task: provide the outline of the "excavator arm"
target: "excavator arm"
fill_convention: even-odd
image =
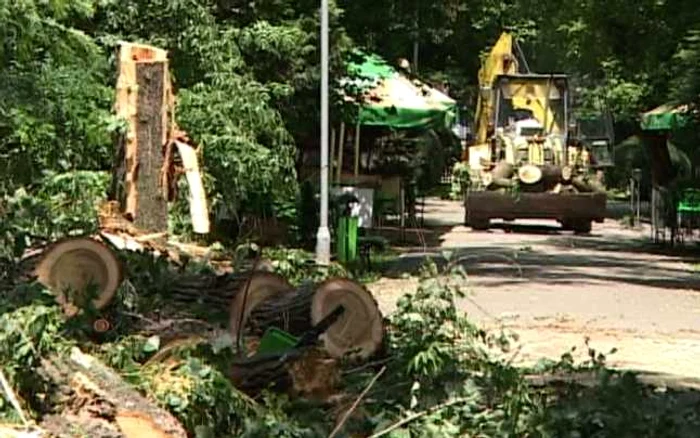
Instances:
[[[476,138],[477,144],[482,144],[486,142],[488,137],[489,125],[493,120],[494,113],[492,93],[493,91],[493,85],[497,77],[504,74],[514,74],[518,72],[518,63],[516,58],[513,53],[513,45],[514,41],[511,34],[504,32],[493,47],[488,55],[482,62],[482,66],[478,74],[479,86],[479,91],[475,116]]]

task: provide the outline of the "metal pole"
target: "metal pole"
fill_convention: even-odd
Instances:
[[[321,0],[320,20],[321,22],[321,150],[320,171],[321,177],[320,198],[320,225],[317,233],[316,254],[316,260],[318,264],[327,265],[330,263],[330,254],[331,238],[328,225],[329,173],[328,164],[329,156],[328,152],[329,128],[328,86],[329,80],[329,41],[328,0]]]

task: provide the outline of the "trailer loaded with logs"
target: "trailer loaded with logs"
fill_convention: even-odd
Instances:
[[[469,162],[471,182],[465,194],[465,224],[477,230],[488,229],[491,219],[556,219],[566,229],[582,232],[590,232],[592,222],[603,222],[606,210],[606,195],[602,175],[603,169],[611,163],[597,160],[597,156],[610,157],[609,153],[599,155],[580,133],[576,123],[570,123],[570,100],[568,78],[562,74],[539,74],[522,71],[514,50],[514,40],[510,34],[504,33],[484,61],[479,76],[481,93],[478,97],[476,112],[476,135],[474,141],[466,147],[464,160]],[[611,150],[612,138],[597,138],[595,144]]]

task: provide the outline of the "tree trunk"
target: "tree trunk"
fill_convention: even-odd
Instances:
[[[126,120],[127,126],[125,134],[114,139],[116,150],[109,200],[118,201],[122,215],[130,221],[136,221],[136,226],[148,232],[167,232],[167,205],[166,194],[169,183],[164,165],[166,161],[164,150],[171,138],[173,101],[169,76],[167,52],[152,46],[121,42],[118,54],[118,72],[115,109],[118,115]]]
[[[230,328],[232,336],[236,341],[240,338],[246,327],[249,318],[253,310],[259,306],[264,302],[271,299],[278,299],[289,293],[293,293],[294,289],[288,281],[282,276],[268,272],[255,272],[247,281],[243,283],[235,293],[231,307],[230,316]]]
[[[138,87],[138,99],[137,152],[138,172],[136,181],[137,205],[135,217],[135,226],[148,232],[167,232],[168,226],[168,206],[161,183],[161,174],[164,164],[164,115],[166,111],[164,98],[165,94],[166,63],[137,63],[136,68],[136,75]]]
[[[275,327],[295,335],[302,335],[306,332],[311,329],[311,304],[315,291],[315,284],[304,284],[293,292],[287,293],[279,297],[275,297],[262,302],[252,310],[247,327],[249,333],[255,335],[261,335],[270,327]]]
[[[187,434],[181,424],[168,412],[149,401],[123,380],[112,370],[93,357],[83,353],[75,347],[68,357],[56,356],[43,361],[38,373],[55,385],[60,401],[61,411],[57,414],[46,416],[39,426],[58,438],[81,436],[88,436],[92,438],[186,438]]]

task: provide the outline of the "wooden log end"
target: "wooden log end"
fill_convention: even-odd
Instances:
[[[106,307],[112,300],[123,278],[123,268],[121,262],[110,248],[97,240],[85,237],[60,240],[47,248],[36,267],[34,273],[41,284],[56,294],[57,300],[65,309],[70,314],[77,312],[77,308],[86,306],[84,295],[91,285],[96,287],[96,296],[93,300],[93,304],[98,310]],[[70,295],[65,291],[71,291]]]
[[[374,297],[364,286],[352,280],[344,278],[334,278],[321,283],[316,290],[312,303],[311,315],[312,323],[316,324],[341,304],[346,310],[339,318],[322,336],[323,345],[330,355],[335,358],[346,357],[365,359],[371,357],[380,350],[383,344],[384,332],[383,318]]]
[[[518,176],[521,181],[526,184],[535,184],[541,180],[543,175],[542,171],[539,167],[534,165],[527,164],[522,166],[518,170]]]

